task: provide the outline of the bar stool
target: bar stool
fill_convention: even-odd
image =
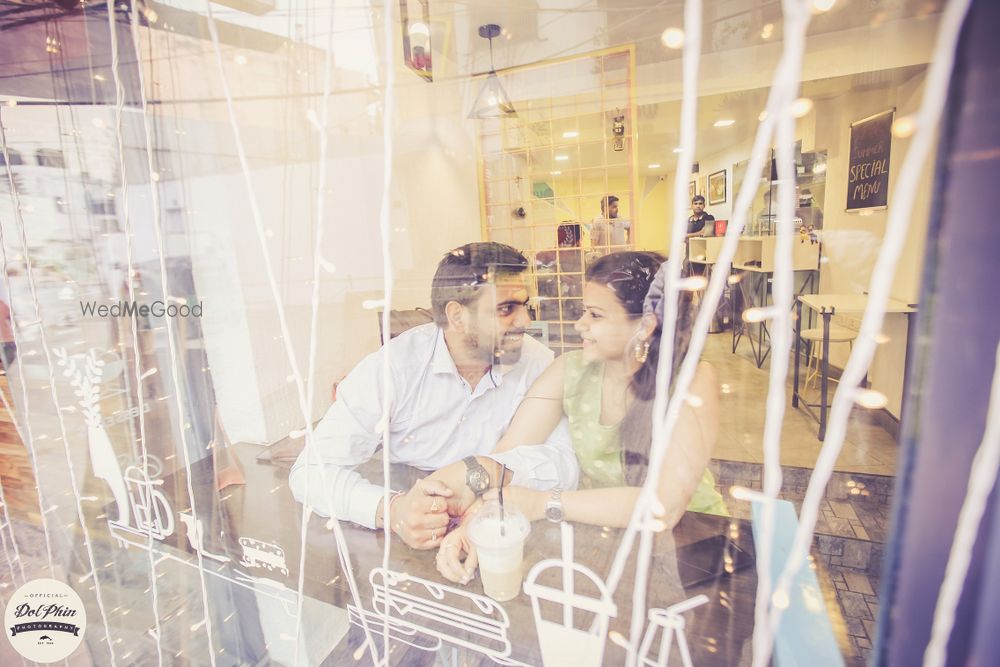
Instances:
[[[802,339],[810,342],[810,355],[807,361],[805,388],[809,387],[811,381],[815,379],[820,373],[820,366],[822,358],[823,327],[801,330]],[[858,332],[847,328],[831,325],[829,329],[829,343],[847,343],[851,352],[853,351],[853,341],[857,338]],[[834,382],[838,380],[831,378]]]

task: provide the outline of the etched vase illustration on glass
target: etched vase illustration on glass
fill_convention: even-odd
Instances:
[[[113,533],[122,542],[128,541],[114,529],[144,537],[151,536],[156,539],[162,539],[174,533],[174,519],[167,498],[155,487],[163,484],[161,480],[151,480],[138,466],[129,466],[123,475],[113,446],[104,425],[99,402],[105,363],[93,348],[83,355],[68,355],[63,347],[53,351],[61,368],[72,386],[87,426],[89,454],[94,475],[107,483],[115,500],[117,518],[108,520]]]

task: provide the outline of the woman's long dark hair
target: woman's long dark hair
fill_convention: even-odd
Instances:
[[[631,485],[642,485],[648,467],[651,438],[652,406],[656,391],[656,377],[662,329],[662,320],[657,316],[656,328],[649,339],[649,354],[633,377],[629,388],[634,400],[620,427],[620,437],[623,453],[624,470],[627,483]],[[628,314],[637,318],[642,317],[645,298],[661,265],[666,259],[658,253],[642,251],[624,251],[610,254],[596,260],[586,269],[586,282],[593,282],[610,288]],[[691,292],[683,291],[680,298],[674,341],[671,379],[674,379],[688,348],[695,313]],[[686,262],[681,275],[690,273]],[[630,348],[625,354],[634,354]]]

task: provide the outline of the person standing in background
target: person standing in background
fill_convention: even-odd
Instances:
[[[714,236],[714,225],[715,217],[705,211],[705,199],[703,195],[697,195],[692,198],[692,215],[688,218],[687,238],[694,236]],[[706,225],[711,227],[706,233]]]
[[[2,346],[0,353],[2,353],[2,363],[5,370],[10,368],[16,361],[16,346],[12,323],[12,313],[8,303],[8,296],[5,294],[0,294],[0,342]]]
[[[614,195],[607,195],[601,199],[601,215],[595,217],[591,223],[589,230],[592,248],[605,248],[609,246],[627,246],[629,242],[631,222],[618,217],[619,209],[619,198]]]

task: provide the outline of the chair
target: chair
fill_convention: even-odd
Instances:
[[[405,310],[398,310],[394,309],[390,311],[390,334],[389,338],[391,339],[410,329],[433,321],[433,315],[431,311],[425,308],[417,307],[417,308]],[[382,311],[377,312],[380,339],[384,345],[386,341],[383,329]]]
[[[801,334],[802,339],[810,342],[810,353],[807,361],[805,387],[808,388],[810,384],[820,373],[820,368],[822,356],[823,327],[817,327],[803,330]],[[847,328],[831,325],[829,331],[829,343],[847,343],[851,352],[853,351],[853,341],[858,337],[858,332]]]

